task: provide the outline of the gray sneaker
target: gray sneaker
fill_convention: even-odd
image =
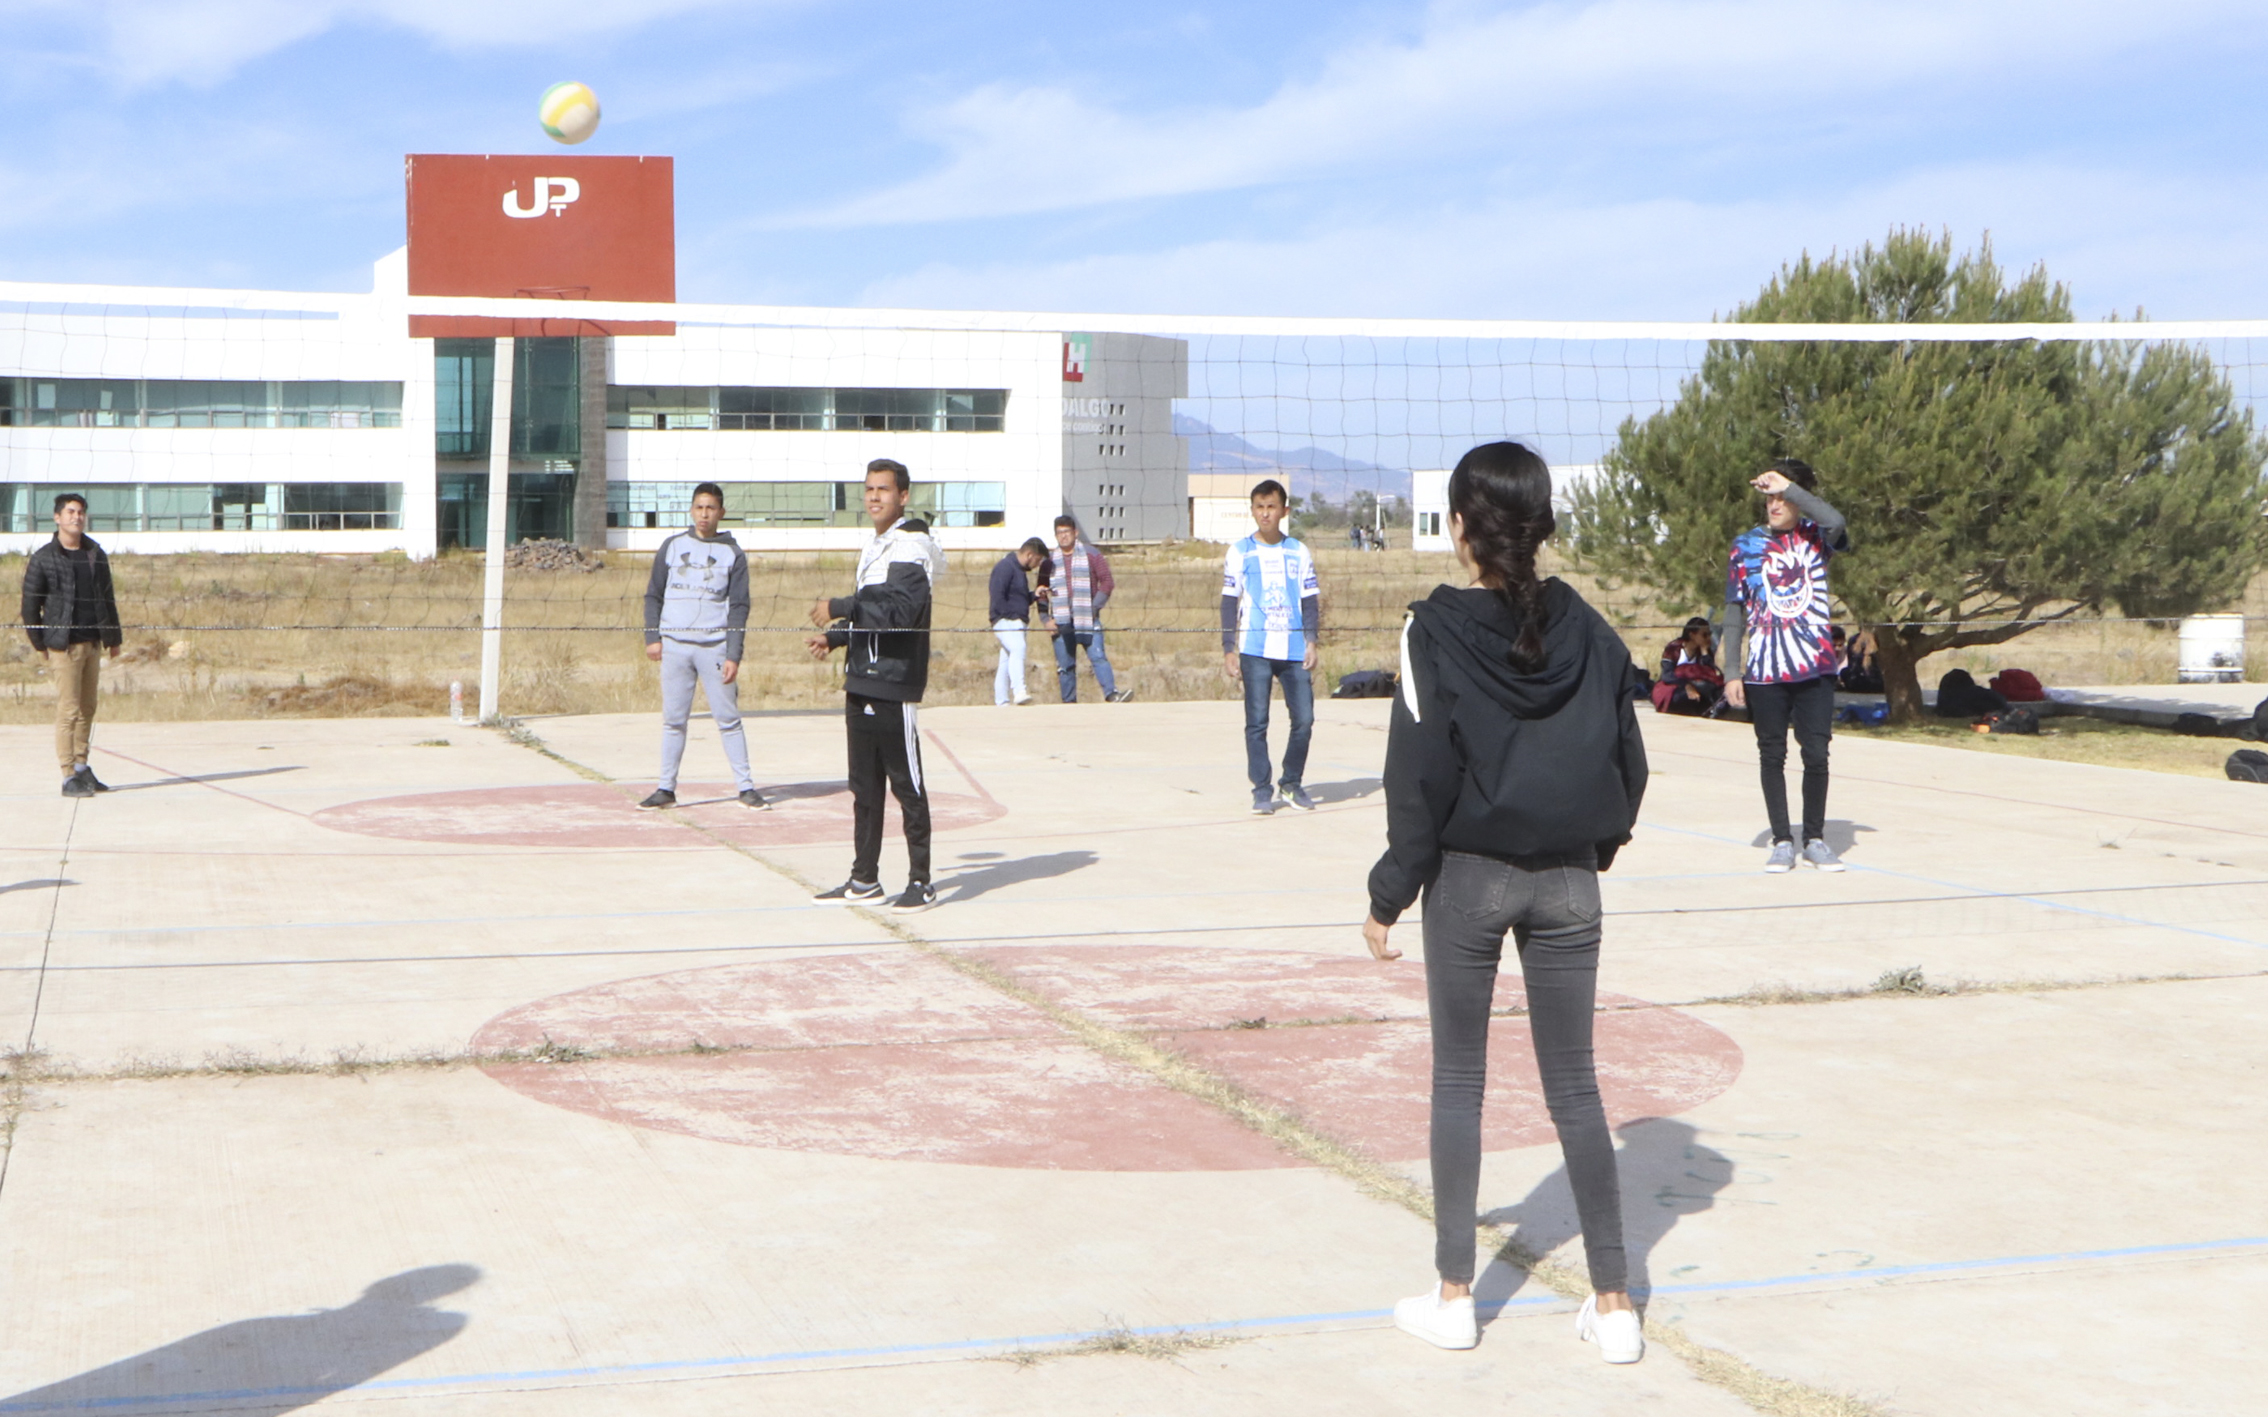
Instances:
[[[1298,810],[1308,812],[1316,811],[1316,803],[1303,787],[1297,784],[1286,784],[1279,787],[1279,800]]]
[[[1804,863],[1826,872],[1843,872],[1846,867],[1834,850],[1822,840],[1813,839],[1806,842],[1801,853],[1801,858]]]
[[[1764,870],[1768,873],[1777,874],[1787,873],[1793,870],[1797,859],[1796,849],[1792,841],[1783,840],[1774,842]]]
[[[1275,798],[1268,788],[1258,788],[1253,790],[1251,811],[1255,815],[1265,816],[1272,815],[1276,808]]]

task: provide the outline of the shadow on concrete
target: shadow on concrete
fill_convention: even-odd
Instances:
[[[1098,864],[1100,858],[1094,851],[1074,850],[993,863],[963,870],[939,882],[941,900],[959,905],[1001,887],[1061,876]]]
[[[77,885],[76,881],[58,878],[28,880],[0,886],[0,895],[21,891],[50,889]]]
[[[1699,1141],[1693,1126],[1671,1119],[1645,1118],[1623,1125],[1617,1157],[1623,1200],[1623,1224],[1631,1293],[1642,1305],[1651,1288],[1650,1257],[1653,1249],[1683,1217],[1712,1208],[1717,1193],[1733,1179],[1734,1162]],[[1514,1226],[1511,1241],[1527,1253],[1544,1257],[1581,1233],[1564,1166],[1540,1182],[1521,1202],[1482,1215],[1482,1223]],[[1492,1260],[1478,1277],[1474,1291],[1485,1313],[1517,1294],[1528,1281],[1528,1273],[1500,1260]],[[1580,1271],[1584,1266],[1579,1248],[1569,1261]]]
[[[850,786],[845,778],[838,780],[782,784],[759,783],[759,790],[766,799],[774,802],[827,797],[847,792]]]
[[[1371,795],[1381,790],[1382,781],[1377,778],[1359,778],[1342,782],[1305,785],[1308,793],[1320,805],[1357,800]]]
[[[1828,819],[1825,824],[1825,840],[1838,856],[1846,855],[1854,849],[1857,833],[1875,833],[1877,829],[1867,825],[1836,819]],[[1752,840],[1752,847],[1766,848],[1771,845],[1771,832],[1768,826]],[[1799,823],[1796,828],[1800,836],[1801,828]]]
[[[482,1276],[475,1265],[451,1264],[409,1271],[373,1283],[356,1301],[341,1308],[298,1315],[255,1318],[219,1326],[62,1381],[0,1399],[0,1414],[40,1414],[107,1410],[148,1411],[220,1408],[276,1413],[294,1411],[361,1384],[454,1339],[468,1324],[466,1315],[429,1306],[434,1301],[468,1287]]]
[[[143,782],[115,785],[112,790],[115,794],[182,785],[196,785],[273,775],[303,770],[301,766],[287,765],[262,769],[242,770],[187,776],[178,776]]]

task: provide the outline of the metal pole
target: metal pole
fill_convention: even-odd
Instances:
[[[487,519],[485,545],[483,625],[480,701],[480,722],[493,723],[499,718],[499,695],[508,491],[513,392],[514,339],[501,336],[495,340]]]

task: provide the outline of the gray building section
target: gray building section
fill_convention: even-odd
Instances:
[[[607,545],[608,511],[607,418],[612,338],[586,335],[579,339],[579,451],[573,492],[572,519],[573,540],[589,550],[604,551]]]
[[[1174,431],[1174,400],[1188,395],[1188,344],[1181,339],[1099,332],[1066,334],[1063,439],[1063,504],[1090,540],[1101,544],[1189,537],[1188,441]]]

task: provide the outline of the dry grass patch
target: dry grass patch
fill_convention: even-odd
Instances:
[[[423,563],[402,556],[118,555],[112,559],[127,631],[125,653],[105,670],[103,716],[113,721],[441,713],[452,679],[477,694],[483,557],[455,550]],[[508,715],[647,711],[658,702],[658,674],[642,653],[642,599],[650,557],[615,551],[597,569],[513,569],[506,578],[503,710]],[[1109,654],[1124,683],[1146,700],[1210,700],[1234,696],[1220,669],[1217,617],[1222,547],[1177,542],[1110,552],[1118,589],[1106,615]],[[828,707],[840,692],[839,668],[810,661],[803,645],[811,603],[847,588],[856,560],[849,552],[751,552],[751,626],[741,682],[744,709]],[[1449,556],[1405,551],[1370,553],[1318,547],[1326,629],[1318,676],[1325,691],[1344,673],[1395,666],[1403,609],[1442,582],[1463,580]],[[2170,682],[2176,642],[2171,626],[2117,625],[2045,629],[2003,648],[1932,658],[1929,670],[2023,664],[2051,683]],[[996,650],[987,615],[986,583],[994,553],[960,552],[937,589],[929,703],[989,704]],[[1633,588],[1606,586],[1547,552],[1544,569],[1560,575],[1618,626],[1639,662],[1651,667],[1675,620]],[[41,663],[18,635],[0,653],[0,722],[36,723],[51,717],[52,690]],[[1043,634],[1028,638],[1034,692],[1052,688],[1052,648]],[[23,557],[0,557],[0,582],[20,582]],[[2246,608],[2268,613],[2268,591],[2257,585]],[[2252,652],[2268,665],[2268,619]]]
[[[2225,780],[2224,763],[2234,750],[2252,745],[2233,739],[2184,737],[2169,731],[2070,715],[2043,719],[2039,736],[1979,734],[1964,722],[1938,720],[1902,727],[1838,728],[1838,734],[1919,743],[2008,756],[2136,769]]]

